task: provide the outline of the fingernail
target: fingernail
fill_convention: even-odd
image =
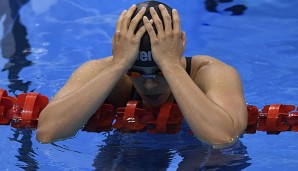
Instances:
[[[137,5],[135,4],[134,4],[130,7],[135,7]]]

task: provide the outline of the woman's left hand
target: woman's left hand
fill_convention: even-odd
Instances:
[[[185,50],[186,38],[185,32],[181,32],[180,27],[180,21],[179,16],[177,10],[173,9],[172,12],[172,19],[164,5],[159,5],[159,8],[162,14],[163,18],[163,23],[162,21],[153,7],[150,8],[150,12],[154,23],[156,27],[157,33],[155,33],[154,29],[147,17],[143,17],[143,21],[146,29],[150,37],[151,47],[153,58],[157,65],[161,68],[167,64],[176,64],[180,65],[181,58]],[[171,24],[173,20],[173,25]],[[164,27],[163,25],[164,22]]]

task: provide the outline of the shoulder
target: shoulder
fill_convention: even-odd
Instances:
[[[112,61],[112,56],[108,56],[110,57],[107,57],[99,59],[94,60],[90,60],[82,64],[77,70],[85,70],[86,68],[95,67],[97,67],[93,69],[100,69],[104,67],[104,66]]]
[[[197,56],[192,56],[192,68],[196,69],[194,70],[200,69],[207,66],[207,67],[219,65],[223,65],[221,66],[228,65],[223,62],[213,57],[204,55],[195,55]]]
[[[223,84],[227,85],[228,84],[232,84],[236,85],[241,84],[240,77],[236,69],[229,65],[217,59],[210,56],[198,55],[199,56],[194,56],[192,57],[191,74],[192,79],[203,89],[206,91],[214,86],[211,85]]]
[[[108,57],[104,58],[96,60],[91,60],[86,62],[81,65],[75,70],[67,81],[63,88],[58,91],[52,100],[60,97],[65,95],[66,94],[74,91],[81,87],[88,82],[93,78],[101,71],[104,69],[104,66],[109,63],[112,59],[112,57]]]
[[[231,72],[237,72],[233,67],[215,58],[210,56],[198,55],[192,57],[192,63],[191,65],[192,69],[192,73],[195,74],[201,73],[206,74],[206,72],[211,72],[209,71],[215,72],[219,72],[226,71],[230,73]]]

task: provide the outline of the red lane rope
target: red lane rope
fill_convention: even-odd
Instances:
[[[130,132],[140,131],[146,129],[150,132],[155,133],[175,133],[180,132],[183,116],[177,104],[167,103],[161,106],[159,112],[148,111],[142,108],[141,102],[135,101],[129,101],[126,107],[114,109],[113,105],[107,104],[103,104],[90,119],[88,123],[84,126],[83,131],[94,132],[108,131],[115,128],[121,131]],[[28,93],[20,94],[17,98],[8,95],[7,91],[3,89],[0,89],[0,125],[10,125],[15,128],[24,129],[24,128],[35,129],[37,128],[39,115],[49,102],[47,97],[38,93]],[[278,134],[284,131],[289,131],[298,132],[298,109],[293,105],[277,104],[265,105],[260,111],[255,105],[247,105],[248,117],[248,124],[245,133],[252,134],[257,132],[255,131],[265,131],[269,134]],[[152,127],[149,130],[148,127]]]

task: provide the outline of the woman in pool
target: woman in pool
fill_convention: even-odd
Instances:
[[[177,10],[171,8],[160,2],[151,1],[131,6],[128,10],[123,11],[117,22],[113,41],[112,56],[87,62],[76,70],[65,85],[54,97],[46,108],[41,112],[37,132],[37,140],[43,143],[47,143],[73,136],[86,124],[89,119],[104,102],[112,104],[116,107],[125,106],[128,101],[134,98],[132,94],[137,94],[142,100],[145,108],[156,108],[168,101],[177,103],[194,135],[200,140],[218,148],[229,146],[235,142],[240,134],[245,130],[247,122],[247,111],[240,78],[236,70],[220,61],[208,56],[194,56],[190,58],[183,57],[186,41],[186,34],[180,30],[180,20]]]

